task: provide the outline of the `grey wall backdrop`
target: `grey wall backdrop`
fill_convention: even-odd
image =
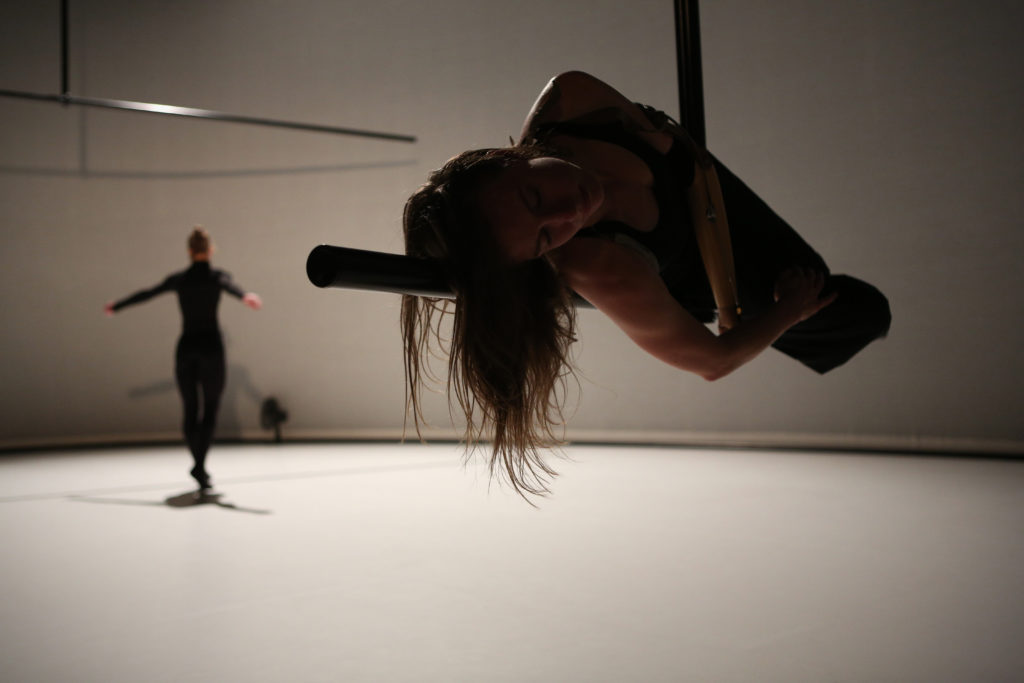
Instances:
[[[402,202],[430,170],[463,148],[500,145],[516,133],[536,94],[551,75],[571,68],[593,72],[632,97],[677,113],[672,6],[669,0],[511,3],[479,0],[347,2],[84,0],[71,5],[71,90],[74,94],[200,107],[250,115],[414,134],[414,145],[0,98],[0,304],[4,316],[0,354],[0,446],[134,438],[174,438],[180,415],[170,370],[179,317],[172,295],[105,319],[102,304],[154,283],[186,264],[184,240],[193,223],[210,228],[219,249],[214,260],[266,301],[258,314],[228,298],[221,304],[230,371],[219,435],[259,437],[258,408],[263,396],[276,395],[291,414],[286,436],[394,436],[403,430],[403,391],[397,296],[315,289],[304,277],[308,249],[322,242],[399,252]],[[892,334],[825,378],[772,351],[718,383],[707,383],[649,359],[595,311],[582,313],[578,354],[581,395],[568,436],[1021,451],[1022,245],[1022,55],[1017,34],[1024,12],[1018,3],[980,2],[964,15],[962,2],[928,1],[842,3],[711,0],[701,5],[709,146],[817,248],[836,270],[869,279],[889,295],[895,313]],[[60,88],[58,2],[0,3],[0,88],[56,93]],[[430,409],[439,428],[448,424],[442,397]]]

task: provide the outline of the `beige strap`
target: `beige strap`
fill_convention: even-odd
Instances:
[[[656,130],[667,132],[673,136],[675,144],[685,145],[695,160],[694,181],[687,191],[692,221],[701,255],[719,314],[719,325],[723,330],[736,326],[741,312],[737,291],[734,262],[727,218],[719,180],[711,155],[694,141],[683,127],[662,112],[649,106],[637,103]]]
[[[719,314],[719,323],[722,330],[731,328],[738,322],[741,309],[739,304],[732,248],[725,208],[717,173],[713,164],[706,166],[696,163],[693,183],[688,189],[688,200],[692,221],[701,255]]]

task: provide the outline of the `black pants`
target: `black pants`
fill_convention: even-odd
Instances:
[[[226,380],[224,348],[219,335],[196,338],[182,337],[178,342],[175,367],[176,380],[183,404],[183,433],[195,463],[194,473],[205,475],[205,459],[213,437],[221,397]]]
[[[820,373],[824,373],[846,362],[872,341],[886,335],[889,329],[891,316],[888,300],[879,290],[867,283],[847,275],[832,275],[823,259],[783,220],[723,164],[716,159],[715,163],[722,190],[731,237],[740,303],[743,310],[741,319],[755,319],[774,303],[774,286],[780,274],[792,266],[810,266],[828,275],[824,293],[838,292],[838,298],[815,315],[789,329],[771,346]],[[699,282],[692,277],[679,278],[667,283],[677,299],[700,319],[707,321],[714,304],[703,266],[699,265],[690,269],[699,272]]]

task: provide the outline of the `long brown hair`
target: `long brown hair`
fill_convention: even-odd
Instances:
[[[406,201],[403,221],[407,255],[433,259],[442,265],[457,298],[450,300],[404,295],[401,314],[405,361],[407,419],[411,411],[418,435],[423,418],[421,396],[429,381],[438,381],[429,360],[447,345],[447,389],[450,411],[457,405],[467,419],[464,438],[470,451],[491,432],[493,444],[489,470],[505,475],[518,494],[544,495],[554,471],[541,457],[541,451],[562,443],[555,430],[563,426],[567,381],[573,372],[568,352],[575,335],[575,312],[570,291],[546,258],[513,265],[500,252],[477,199],[481,185],[517,161],[551,155],[551,150],[530,146],[471,151],[452,158]],[[451,317],[450,339],[446,341],[442,325]]]

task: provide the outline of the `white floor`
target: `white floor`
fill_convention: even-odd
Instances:
[[[504,487],[489,487],[483,467],[462,468],[455,446],[344,445],[216,446],[208,463],[220,497],[193,499],[184,449],[88,451],[0,457],[0,586],[0,680],[5,682],[296,681],[538,682],[715,681],[985,682],[1023,680],[1024,660],[1024,461],[574,446],[550,497],[532,509]]]

